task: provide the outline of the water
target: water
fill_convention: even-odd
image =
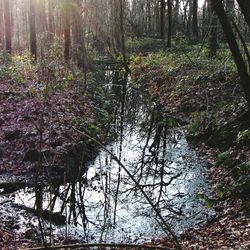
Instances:
[[[114,224],[114,212],[119,166],[106,151],[102,150],[94,162],[90,164],[88,172],[82,177],[80,182],[59,187],[54,207],[54,212],[60,212],[66,199],[67,203],[64,213],[70,218],[71,223],[67,228],[67,234],[84,241],[111,242],[141,242],[164,236],[164,232],[156,220],[156,216],[152,208],[124,171],[120,170],[120,183],[118,195],[116,214],[116,224]],[[164,164],[161,164],[163,154],[156,164],[147,150],[142,160],[142,150],[145,144],[145,138],[136,130],[133,134],[126,130],[123,141],[121,161],[137,179],[153,202],[157,206],[168,223],[172,224],[176,233],[180,233],[186,228],[194,226],[203,221],[212,213],[212,209],[207,209],[200,200],[196,198],[196,193],[208,193],[208,186],[204,173],[206,173],[205,165],[189,147],[182,129],[174,129],[169,132],[167,140],[167,147],[164,156]],[[33,189],[25,189],[17,192],[12,196],[15,203],[33,207],[35,203],[35,195]],[[48,188],[44,190],[43,209],[49,209],[51,200],[55,197],[55,192]],[[120,141],[107,146],[114,154],[119,156]],[[66,226],[54,227],[54,233],[65,235]],[[77,218],[73,218],[72,205],[72,198],[75,204],[75,214]],[[22,218],[22,224],[27,219]],[[164,177],[160,176],[164,171]],[[36,224],[35,219],[31,220]]]
[[[64,214],[70,224],[59,226],[50,225],[46,222],[45,230],[57,235],[70,236],[84,242],[115,242],[138,243],[165,236],[165,232],[162,228],[163,224],[156,215],[152,207],[142,194],[138,187],[139,184],[167,223],[171,225],[174,231],[178,234],[189,227],[193,227],[207,219],[214,212],[204,206],[204,202],[196,198],[198,193],[209,194],[209,185],[206,179],[206,163],[199,159],[196,154],[189,146],[186,140],[184,128],[170,128],[161,121],[156,120],[149,134],[150,114],[145,107],[140,104],[137,109],[131,112],[132,105],[126,99],[127,104],[118,105],[120,114],[113,128],[118,134],[117,139],[105,148],[112,152],[133,176],[137,183],[133,182],[110,153],[103,148],[93,162],[89,164],[88,171],[74,183],[66,183],[60,186],[47,187],[43,188],[43,209],[51,210]],[[10,213],[15,213],[19,226],[15,231],[22,232],[32,225],[39,226],[36,217],[12,206],[13,203],[20,204],[30,207],[34,207],[36,196],[32,188],[27,188],[1,198],[0,207],[5,211],[6,219]],[[163,124],[160,135],[156,143],[156,135],[159,124]],[[128,90],[126,95],[131,95]]]

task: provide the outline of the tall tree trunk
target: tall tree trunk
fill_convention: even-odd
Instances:
[[[8,53],[11,53],[12,49],[12,43],[11,20],[10,9],[9,0],[3,0],[4,2],[4,17],[5,35],[5,48]]]
[[[53,5],[53,1],[48,1],[48,38],[49,42],[52,42],[53,40],[55,30],[54,25]]]
[[[234,0],[227,0],[225,1],[226,9],[226,13],[232,15],[234,14],[235,7]]]
[[[247,67],[245,63],[236,40],[236,38],[231,25],[226,14],[223,4],[221,0],[211,0],[214,9],[217,14],[228,42],[230,49],[237,67],[241,82],[242,87],[247,101],[248,107],[250,110],[250,78],[248,72]]]
[[[207,30],[208,23],[209,23],[207,19],[208,19],[207,16],[208,16],[207,13],[208,8],[207,5],[208,0],[205,0],[204,3],[204,4],[202,8],[202,37],[205,39],[204,37],[207,36],[208,28]]]
[[[81,2],[80,0],[75,0],[73,1],[74,5],[74,8],[72,12],[72,18],[74,22],[73,23],[73,30],[72,28],[73,34],[76,59],[79,67],[80,68],[82,69],[84,73],[86,73],[88,69],[88,65],[87,54],[85,45],[84,32],[83,21],[81,13],[82,9]]]
[[[150,35],[152,31],[152,18],[151,14],[152,16],[151,11],[151,0],[147,0],[147,31],[148,35]]]
[[[126,47],[125,42],[125,38],[124,21],[124,0],[119,0],[120,10],[120,20],[119,24],[120,22],[121,39],[122,52],[124,65],[126,72],[130,72],[129,71],[127,60]]]
[[[64,40],[64,59],[67,61],[69,61],[70,57],[70,48],[71,42],[70,21],[70,3],[66,0],[64,0],[62,8],[62,18],[63,22]]]
[[[172,32],[172,0],[168,0],[167,2],[168,8],[168,38],[167,45],[170,49],[171,48]]]
[[[4,49],[3,48],[4,35],[3,30],[4,30],[3,28],[3,24],[2,26],[3,22],[3,5],[2,0],[0,0],[0,50]]]
[[[198,0],[193,0],[193,7],[192,5],[193,9],[192,14],[193,14],[192,19],[192,27],[193,41],[196,42],[197,42],[198,38]]]
[[[180,0],[175,0],[174,12],[173,17],[173,25],[172,23],[173,30],[172,34],[174,35],[176,34],[179,22],[179,18],[180,4]]]
[[[30,0],[29,8],[30,6],[29,12],[29,16],[30,34],[30,48],[31,54],[34,58],[36,61],[37,57],[37,49],[36,32],[36,0]]]
[[[210,27],[210,31],[208,40],[209,50],[209,56],[211,57],[215,57],[218,49],[217,29],[218,22],[217,20],[217,16],[215,15],[214,8],[212,8],[212,0],[208,0],[208,10],[209,20],[211,20]]]
[[[249,29],[250,27],[250,5],[249,1],[245,0],[237,0],[237,1],[244,16],[245,20],[247,22]]]
[[[161,0],[160,3],[161,3],[160,10],[160,35],[161,39],[164,39],[165,37],[165,16],[166,8],[166,4],[165,0]]]

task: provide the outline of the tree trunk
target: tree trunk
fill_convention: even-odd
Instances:
[[[164,39],[165,37],[165,17],[166,5],[165,0],[161,0],[160,3],[161,3],[160,10],[160,35],[161,39]]]
[[[70,4],[66,1],[68,0],[64,0],[62,8],[62,17],[63,21],[64,39],[64,59],[67,61],[69,61],[70,57],[70,47],[71,43],[70,22]]]
[[[152,24],[151,9],[151,1],[149,0],[147,0],[147,31],[148,35],[151,34],[152,30]]]
[[[10,9],[9,0],[4,0],[4,18],[5,34],[5,48],[8,53],[11,53],[12,49],[12,45],[11,26],[11,20]]]
[[[29,4],[30,9],[29,12],[29,16],[30,34],[30,48],[31,54],[34,58],[36,61],[37,57],[37,50],[36,33],[36,1],[34,0],[30,0],[30,6]]]
[[[48,38],[49,42],[52,42],[53,40],[55,30],[54,27],[54,22],[53,7],[53,1],[48,1]]]
[[[125,42],[125,33],[123,19],[124,21],[124,0],[119,0],[120,8],[120,20],[119,24],[120,22],[121,39],[122,53],[123,57],[124,67],[127,73],[128,72],[129,72],[128,64],[127,62],[127,58]]]
[[[217,29],[218,22],[217,21],[217,17],[214,12],[214,10],[212,7],[212,0],[208,0],[208,10],[209,20],[211,20],[210,27],[210,31],[208,40],[209,52],[209,56],[211,57],[215,57],[218,49]]]
[[[74,42],[75,52],[76,59],[79,67],[80,68],[82,69],[84,73],[86,73],[88,69],[87,54],[85,45],[84,32],[83,22],[81,14],[82,7],[81,5],[81,1],[79,0],[75,0],[73,1],[74,5],[74,8],[72,12],[73,16],[72,16],[74,23],[72,31],[73,31]]]
[[[172,32],[172,0],[168,0],[167,2],[168,8],[168,38],[167,45],[170,49],[171,48]]]
[[[3,7],[2,0],[0,0],[0,50],[4,49],[3,48],[3,43],[4,39],[3,28],[2,23],[3,25]]]
[[[250,110],[250,78],[248,73],[246,64],[245,63],[236,40],[236,38],[231,25],[226,14],[223,4],[221,0],[211,0],[214,9],[217,14],[221,24],[227,40],[232,54],[236,65],[237,67],[241,82],[242,87],[247,101],[248,107]]]
[[[173,29],[172,34],[176,35],[174,34],[176,34],[179,22],[179,14],[180,4],[180,0],[175,0],[174,12],[173,17],[173,22],[172,27]]]
[[[193,11],[192,15],[193,13],[192,22],[192,27],[193,41],[196,42],[197,42],[198,38],[198,0],[193,0]]]
[[[244,16],[245,20],[247,22],[249,29],[250,27],[250,5],[249,1],[245,0],[237,0],[237,1]]]

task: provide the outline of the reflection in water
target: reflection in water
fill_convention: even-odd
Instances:
[[[106,91],[114,91],[115,95],[114,113],[116,113],[116,118],[113,129],[117,135],[117,140],[107,147],[127,168],[147,194],[152,202],[167,222],[173,226],[175,232],[179,232],[202,221],[211,211],[207,210],[195,197],[198,192],[207,192],[206,181],[203,174],[205,171],[203,162],[199,160],[193,151],[189,148],[182,128],[169,128],[172,121],[165,119],[158,109],[151,104],[142,104],[142,98],[127,86],[127,79],[121,79],[116,75],[116,83],[108,87]],[[62,213],[67,217],[68,225],[54,228],[57,232],[62,231],[65,235],[72,234],[85,241],[137,242],[164,235],[153,210],[139,189],[115,160],[103,149],[96,158],[89,166],[88,171],[73,183],[67,183],[63,185],[46,187],[43,193],[43,201],[39,206],[50,211]],[[27,193],[26,191],[19,191],[14,202],[34,206],[35,202],[34,193]]]

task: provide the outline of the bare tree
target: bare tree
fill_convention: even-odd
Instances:
[[[29,16],[30,34],[30,48],[31,54],[34,58],[36,61],[37,57],[37,47],[36,30],[36,0],[30,0],[29,5],[30,9],[29,10]]]
[[[196,42],[197,42],[198,38],[198,0],[193,0],[193,4],[192,8],[193,6],[192,15],[192,29],[193,41]]]
[[[171,45],[172,35],[172,0],[168,0],[167,2],[168,10],[168,38],[167,45],[170,49]]]
[[[161,4],[160,7],[160,33],[161,39],[164,39],[165,37],[165,18],[166,8],[166,4],[165,0],[161,0],[160,3]]]
[[[4,6],[4,17],[5,35],[5,48],[8,53],[11,53],[12,49],[12,42],[11,21],[10,7],[9,0],[3,0]]]
[[[2,26],[3,22],[3,5],[2,0],[0,0],[0,49],[3,49],[4,36],[4,32],[3,25]]]

